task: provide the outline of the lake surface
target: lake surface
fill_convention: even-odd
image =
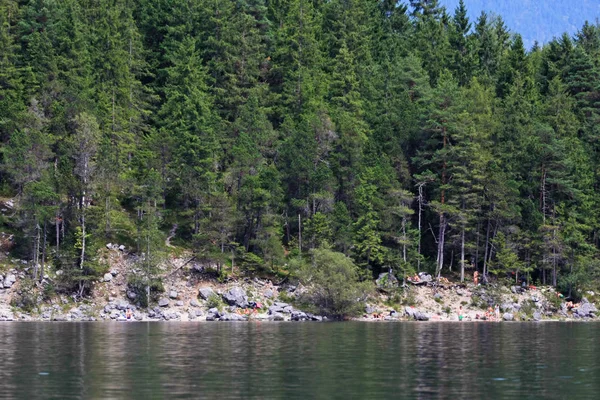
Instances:
[[[409,399],[504,399],[596,399],[600,397],[600,324],[592,323],[309,323],[226,323],[142,323],[0,323],[0,399],[148,399],[175,398],[340,399],[396,398]]]

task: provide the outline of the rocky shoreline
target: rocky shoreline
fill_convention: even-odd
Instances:
[[[13,260],[0,276],[0,321],[74,321],[302,321],[327,321],[328,317],[305,311],[297,300],[304,290],[303,286],[286,283],[275,284],[270,280],[246,277],[220,283],[212,273],[207,273],[202,266],[189,262],[189,256],[170,259],[163,278],[164,290],[150,307],[142,307],[128,282],[131,275],[136,273],[135,261],[115,245],[104,255],[110,270],[95,285],[92,295],[82,301],[62,294],[43,299],[38,286],[33,307],[28,310],[24,301],[28,289],[22,285],[30,271],[27,261]],[[591,291],[573,308],[559,296],[552,287],[533,288],[507,287],[498,285],[476,286],[471,283],[430,284],[424,285],[409,285],[405,289],[382,287],[370,297],[361,316],[350,320],[362,321],[458,321],[461,313],[463,322],[474,321],[489,321],[484,312],[490,307],[500,306],[501,321],[598,321],[598,310],[594,304],[598,296]],[[50,284],[60,276],[60,271],[49,270],[44,277],[45,284]]]

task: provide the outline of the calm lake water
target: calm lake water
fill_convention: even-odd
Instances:
[[[0,399],[55,399],[82,398],[91,399],[258,398],[262,399],[355,398],[451,399],[494,398],[597,399],[600,395],[600,323],[337,323],[191,323],[0,323]]]

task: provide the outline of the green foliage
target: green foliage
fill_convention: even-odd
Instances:
[[[372,287],[371,282],[358,282],[358,269],[350,258],[340,253],[324,249],[315,249],[312,253],[312,262],[306,265],[300,272],[300,280],[309,288],[304,297],[304,301],[308,302],[321,313],[337,318],[358,315],[362,310],[362,304]]]
[[[210,308],[216,308],[220,310],[222,310],[225,305],[225,304],[220,296],[214,293],[208,297],[207,302],[207,307]]]
[[[521,305],[520,312],[524,315],[529,318],[533,316],[533,313],[537,310],[536,303],[531,300],[525,300]]]
[[[0,191],[14,200],[14,207],[0,215],[0,228],[16,235],[15,253],[44,268],[50,263],[64,271],[55,289],[85,295],[102,272],[97,253],[108,241],[126,244],[139,260],[139,277],[147,283],[157,279],[169,245],[192,250],[198,262],[215,267],[221,281],[239,273],[284,276],[293,271],[291,259],[304,259],[316,248],[350,256],[359,276],[369,280],[388,267],[400,276],[425,269],[445,275],[451,268],[476,268],[486,278],[512,273],[555,286],[574,297],[599,285],[600,204],[595,194],[600,186],[600,84],[598,25],[586,23],[574,38],[566,34],[528,52],[520,34],[509,32],[501,16],[482,14],[475,21],[469,18],[468,2],[458,0],[456,9],[446,10],[439,1],[263,1],[129,2],[122,0],[31,2],[0,1]]]
[[[18,293],[11,298],[11,306],[19,308],[25,312],[31,312],[35,310],[38,305],[37,300],[38,292],[33,279],[21,279]]]
[[[144,277],[129,275],[127,285],[129,290],[136,294],[135,300],[142,307],[148,307],[151,301],[157,301],[161,293],[164,293],[164,286],[161,279],[156,278],[149,281]],[[150,292],[150,298],[148,298],[148,288]]]

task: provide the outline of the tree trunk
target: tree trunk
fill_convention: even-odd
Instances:
[[[443,266],[444,258],[444,246],[445,234],[446,224],[445,217],[444,213],[440,213],[440,224],[438,237],[438,241],[437,260],[436,275],[438,279],[441,275],[441,270]]]
[[[489,241],[491,222],[490,218],[488,218],[488,221],[486,231],[485,249],[484,254],[484,259],[483,270],[482,274],[484,278],[487,274],[487,261],[488,259]]]
[[[444,258],[444,249],[445,231],[447,222],[446,221],[444,212],[442,211],[440,214],[440,221],[438,241],[438,253],[437,260],[438,262],[436,274],[439,280],[441,272],[443,266]],[[442,165],[442,169],[441,182],[442,188],[440,197],[440,201],[442,208],[445,204],[445,189],[442,189],[446,183],[446,161],[445,158]],[[443,135],[443,147],[445,150],[447,143],[447,131],[445,125],[442,129]]]
[[[82,211],[81,224],[82,232],[82,236],[81,240],[82,246],[81,245],[80,264],[80,268],[83,269],[84,267],[84,262],[86,246],[86,227],[85,214],[83,210]]]
[[[56,227],[55,225],[56,231],[56,254],[57,258],[59,257],[60,239],[60,218],[58,213],[57,213],[55,221],[56,223]]]
[[[298,235],[298,239],[299,245],[298,243],[299,248],[299,252],[301,255],[302,251],[302,237],[301,220],[301,216],[302,215],[298,214],[298,227],[299,231]]]
[[[558,286],[557,285],[557,263],[556,234],[556,229],[554,229],[553,232],[553,269],[552,282],[554,287]]]
[[[461,266],[460,275],[460,279],[461,283],[464,282],[465,264],[465,229],[463,225],[461,235],[461,260],[460,262]]]
[[[478,270],[479,251],[480,249],[480,236],[481,222],[478,218],[476,237],[476,245],[475,254],[474,258],[473,263],[475,270]]]
[[[47,225],[47,221],[44,221],[43,230],[43,238],[41,263],[40,276],[39,278],[40,282],[43,280],[44,275],[45,263],[46,251]]]
[[[34,280],[38,279],[39,266],[39,262],[40,240],[40,227],[36,217],[35,222],[35,226],[36,236],[34,248]]]
[[[420,272],[421,254],[421,248],[422,216],[422,212],[424,196],[423,195],[423,189],[424,183],[420,183],[418,186],[418,254],[417,267],[417,271]]]
[[[404,216],[402,220],[402,224],[403,242],[403,260],[405,264],[407,261],[407,256],[406,239],[407,241],[406,232],[406,217]]]

